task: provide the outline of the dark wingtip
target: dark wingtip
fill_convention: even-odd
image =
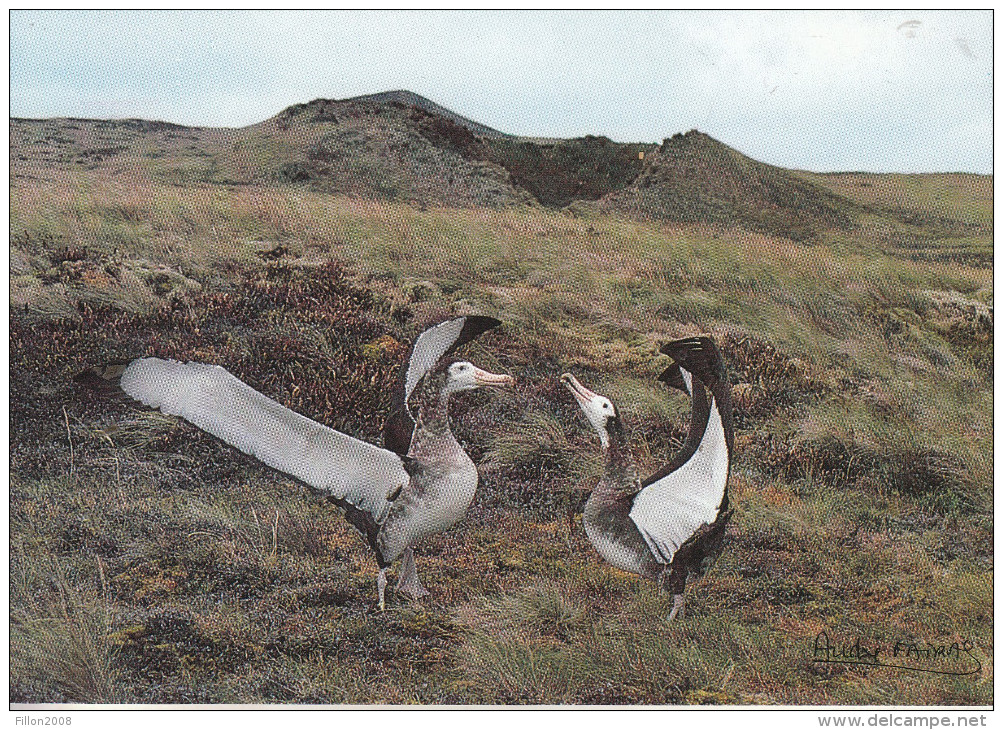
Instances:
[[[501,325],[501,321],[494,317],[485,315],[464,315],[468,322],[477,322],[482,323],[485,329],[496,327]]]
[[[678,364],[697,377],[707,385],[712,387],[719,381],[726,379],[725,369],[723,359],[713,339],[706,336],[700,336],[680,339],[667,343],[660,348],[661,353],[670,357]]]
[[[468,315],[464,317],[464,325],[459,336],[450,351],[451,352],[466,343],[474,339],[489,330],[497,327],[501,325],[501,321],[493,317],[482,315]]]
[[[678,339],[667,343],[661,346],[660,352],[676,359],[674,354],[681,354],[685,352],[697,352],[706,349],[716,350],[716,346],[714,342],[710,337],[704,336],[698,336]]]
[[[450,318],[429,326],[418,335],[413,344],[407,365],[400,370],[402,388],[395,393],[395,406],[403,408],[410,397],[414,388],[426,374],[447,356],[452,355],[461,347],[490,329],[502,324],[497,318],[481,315],[466,315]],[[421,360],[425,360],[420,369],[412,372],[416,354],[423,352]],[[448,339],[454,332],[458,322],[460,328],[451,341]],[[448,325],[444,330],[440,329],[444,325]],[[430,362],[433,356],[435,361]]]

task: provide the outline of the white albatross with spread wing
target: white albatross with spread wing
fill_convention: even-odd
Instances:
[[[125,394],[145,405],[182,418],[263,463],[310,486],[343,509],[347,518],[367,539],[377,558],[379,607],[385,608],[386,569],[403,557],[397,589],[411,599],[427,595],[417,576],[411,547],[425,535],[445,530],[462,518],[473,499],[478,480],[476,467],[454,438],[449,426],[448,405],[451,394],[481,387],[498,387],[512,384],[511,376],[491,374],[467,362],[443,357],[499,321],[486,317],[459,317],[430,328],[416,340],[407,370],[404,400],[406,414],[416,413],[405,454],[382,448],[324,426],[285,407],[257,391],[220,366],[147,357],[91,369],[78,376],[78,381],[105,386],[117,384]]]

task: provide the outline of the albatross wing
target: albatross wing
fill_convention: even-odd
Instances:
[[[416,339],[399,389],[394,395],[393,411],[388,418],[384,430],[384,441],[387,447],[399,454],[404,455],[408,453],[415,424],[407,403],[422,377],[430,371],[442,357],[451,353],[489,329],[499,326],[500,321],[492,317],[472,315],[447,320],[427,329]]]
[[[634,499],[630,516],[657,560],[668,564],[681,546],[704,525],[712,524],[717,518],[723,498],[729,471],[729,457],[725,434],[720,414],[715,401],[712,405],[703,438],[691,457],[679,467],[641,489]]]
[[[404,399],[406,403],[420,380],[444,356],[452,352],[489,329],[496,327],[501,324],[496,318],[482,316],[465,316],[443,322],[426,330],[416,339],[406,373],[404,387]]]
[[[284,472],[334,498],[346,501],[372,515],[381,524],[390,509],[392,496],[410,481],[402,460],[397,454],[333,430],[297,413],[258,392],[221,367],[153,358],[140,358],[129,363],[121,373],[119,385],[126,394],[148,406],[182,418],[275,469]]]

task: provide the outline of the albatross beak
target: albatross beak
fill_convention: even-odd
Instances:
[[[503,374],[494,374],[474,367],[474,376],[475,382],[478,387],[502,387],[512,385],[514,381],[511,376]]]
[[[584,386],[570,373],[566,373],[559,376],[562,382],[574,396],[581,405],[589,402],[598,395]]]

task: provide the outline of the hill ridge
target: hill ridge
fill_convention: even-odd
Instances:
[[[367,104],[382,105],[397,104],[407,107],[414,107],[427,114],[443,118],[480,136],[492,139],[515,137],[465,117],[433,101],[414,92],[399,89],[339,99],[317,98],[307,103],[290,105],[272,118],[279,120],[315,111],[322,119],[331,107],[358,104]]]
[[[414,92],[398,89],[335,100],[323,99],[292,105],[264,120],[241,128],[195,127],[142,119],[92,120],[69,118],[42,120],[10,118],[10,149],[13,175],[44,176],[69,169],[104,170],[111,175],[134,175],[141,159],[144,173],[170,184],[303,185],[324,193],[459,207],[499,207],[536,203],[555,210],[577,204],[640,219],[731,225],[797,239],[813,238],[826,229],[847,229],[869,214],[911,225],[920,219],[915,211],[900,211],[894,199],[855,181],[852,173],[809,173],[763,163],[696,129],[653,143],[621,143],[596,135],[546,142],[503,133],[462,116]],[[945,231],[959,229],[949,204],[935,222]],[[989,227],[978,206],[964,213],[968,227]]]
[[[625,213],[639,218],[683,222],[737,223],[751,229],[798,239],[811,238],[824,228],[846,229],[851,226],[859,207],[851,201],[799,176],[793,171],[756,160],[696,129],[664,139],[660,147],[645,160],[643,169],[629,186],[604,196],[599,203],[600,209]]]
[[[390,91],[354,97],[346,101],[392,101],[418,107],[425,111],[443,116],[458,124],[465,127],[478,134],[489,137],[500,137],[509,138],[514,136],[463,116],[427,98],[409,90],[398,89]]]

